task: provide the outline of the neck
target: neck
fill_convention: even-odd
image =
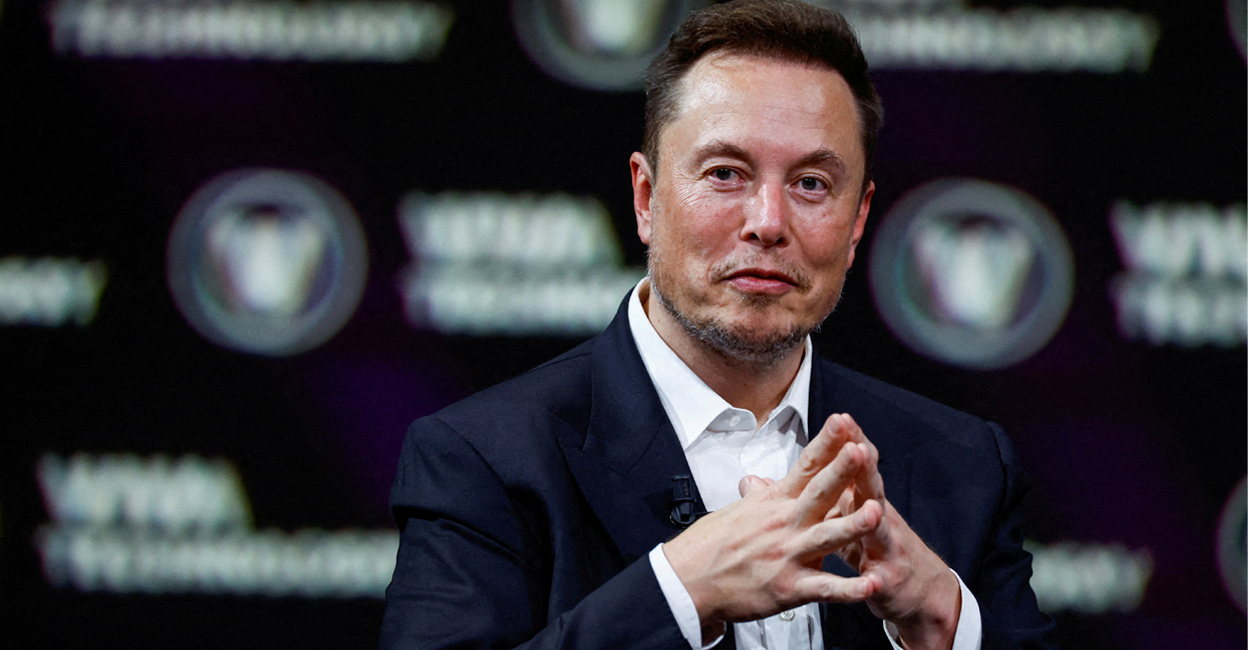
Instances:
[[[800,368],[805,346],[799,346],[778,359],[763,363],[732,357],[708,346],[687,332],[661,304],[647,282],[643,284],[640,299],[648,318],[661,338],[690,369],[717,394],[733,407],[748,410],[753,413],[757,422],[761,424],[782,400]]]

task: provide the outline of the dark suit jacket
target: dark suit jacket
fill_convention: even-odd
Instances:
[[[645,555],[656,545],[681,532],[670,520],[673,477],[691,472],[628,329],[627,300],[604,333],[544,365],[413,423],[406,436],[390,503],[402,536],[394,577],[388,589],[381,638],[382,648],[687,648]],[[887,497],[914,530],[962,577],[982,607],[984,649],[1051,647],[1052,621],[1038,612],[1029,584],[1030,556],[1022,550],[1017,511],[1025,483],[1007,439],[998,427],[817,358],[813,359],[809,421],[815,433],[832,412],[849,412],[878,448]],[[863,604],[825,606],[823,610],[825,648],[889,648],[880,623]],[[851,570],[833,555],[824,569],[850,576]]]

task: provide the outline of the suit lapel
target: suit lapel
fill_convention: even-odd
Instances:
[[[656,545],[671,538],[682,530],[668,519],[672,503],[673,476],[691,474],[685,457],[634,342],[627,320],[627,304],[630,294],[608,328],[592,343],[591,362],[592,401],[588,427],[582,440],[561,440],[569,467],[587,501],[627,562],[646,554]]]

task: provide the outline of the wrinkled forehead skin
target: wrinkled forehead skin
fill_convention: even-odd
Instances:
[[[842,76],[836,69],[819,61],[798,61],[780,56],[755,54],[727,49],[709,51],[688,67],[674,86],[672,105],[674,109],[659,130],[658,145],[656,153],[659,160],[653,161],[657,183],[663,174],[664,150],[668,141],[667,135],[674,124],[687,114],[691,106],[698,100],[719,99],[723,97],[713,97],[711,93],[724,93],[729,91],[720,84],[711,85],[707,83],[714,75],[708,75],[706,71],[733,65],[737,62],[779,63],[810,70],[812,83],[817,83],[822,76],[820,72],[831,72],[844,88],[849,99],[848,108],[853,120],[856,137],[852,150],[841,152],[850,166],[858,169],[858,180],[865,190],[865,157],[863,135],[864,126],[857,100]]]

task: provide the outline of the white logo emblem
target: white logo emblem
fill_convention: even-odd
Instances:
[[[922,224],[915,231],[914,252],[920,272],[934,300],[934,307],[944,319],[982,330],[996,330],[1007,326],[1018,305],[1021,291],[1035,253],[1034,249],[1023,234],[1014,229],[1006,230],[984,223],[955,225],[943,222]]]
[[[1048,342],[1064,319],[1073,291],[1073,260],[1063,232],[1043,206],[1018,190],[978,180],[945,180],[931,183],[905,196],[884,219],[871,252],[869,279],[877,307],[889,328],[914,351],[957,365],[983,369],[1002,368],[1031,356]]]
[[[289,316],[298,312],[305,304],[310,294],[311,283],[320,264],[328,236],[317,225],[304,218],[283,219],[281,214],[262,208],[252,215],[231,212],[209,226],[206,233],[208,250],[213,262],[221,269],[235,308]]]
[[[335,334],[352,314],[362,293],[366,276],[367,254],[363,235],[351,206],[332,188],[311,176],[280,170],[243,170],[220,176],[198,191],[185,205],[174,224],[168,248],[168,281],[178,308],[197,331],[217,344],[240,351],[271,355],[287,355],[311,349]]]
[[[512,0],[512,12],[516,32],[522,46],[536,65],[553,77],[570,84],[596,90],[632,90],[640,87],[644,71],[650,61],[666,44],[668,37],[693,9],[707,3],[696,0]]]

